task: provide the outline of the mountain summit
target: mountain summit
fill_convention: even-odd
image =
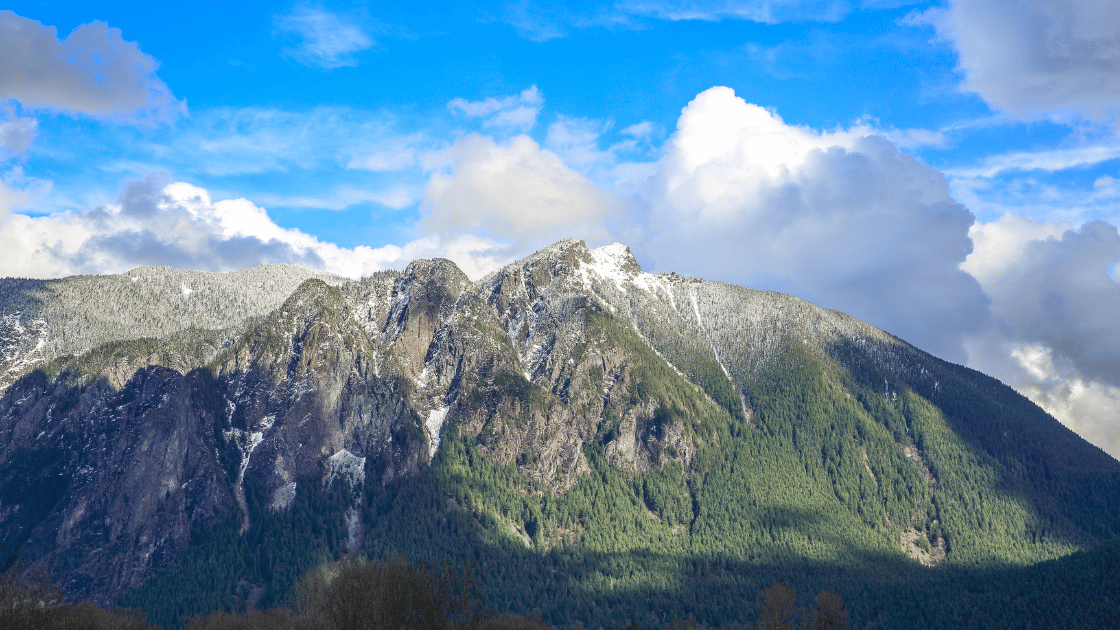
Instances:
[[[48,570],[71,593],[141,606],[170,619],[211,606],[237,606],[239,584],[259,585],[269,601],[284,602],[297,575],[319,559],[346,552],[442,557],[473,555],[490,578],[494,603],[533,612],[532,600],[556,602],[535,612],[557,623],[628,615],[632,604],[584,602],[587,589],[643,598],[650,615],[663,614],[690,581],[719,576],[723,596],[735,595],[735,581],[798,567],[824,573],[873,567],[912,576],[938,568],[981,569],[1026,565],[1070,554],[1120,534],[1120,464],[1074,434],[1022,396],[988,376],[938,359],[866,323],[786,295],[669,274],[646,274],[624,244],[589,249],[582,241],[566,239],[473,282],[450,261],[435,258],[356,281],[279,264],[222,274],[143,268],[115,276],[0,281],[0,549],[9,561],[18,555]],[[730,604],[698,613],[716,622],[736,615]]]

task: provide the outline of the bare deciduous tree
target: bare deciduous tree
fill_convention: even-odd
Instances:
[[[759,618],[758,625],[759,630],[793,630],[796,626],[796,603],[797,595],[796,590],[785,584],[777,584],[766,589],[762,592],[756,605],[756,612]]]
[[[441,571],[426,563],[413,564],[402,559],[371,561],[359,558],[344,561],[332,569],[309,574],[300,585],[300,607],[303,614],[322,617],[337,630],[474,630],[479,627],[482,619],[477,577],[472,567],[458,568],[446,567]]]
[[[848,626],[848,618],[849,614],[840,596],[831,590],[825,589],[816,596],[815,601],[808,614],[807,630],[845,630]]]

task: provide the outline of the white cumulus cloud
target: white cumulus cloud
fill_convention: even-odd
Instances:
[[[889,330],[917,346],[953,360],[964,361],[963,332],[979,329],[988,318],[987,301],[975,279],[958,268],[972,249],[968,231],[974,216],[949,196],[944,176],[903,152],[885,138],[848,131],[824,133],[785,124],[776,114],[741,100],[730,88],[713,88],[702,93],[685,107],[652,177],[638,186],[637,212],[644,220],[645,233],[636,249],[659,270],[679,272],[796,294],[826,307],[840,309]]]
[[[959,67],[965,76],[963,88],[977,93],[989,103],[1015,117],[1036,118],[1052,113],[1072,112],[1098,121],[1114,118],[1120,105],[1120,11],[1113,0],[951,0],[947,8],[934,10],[925,15],[941,36],[951,42],[959,54]]]
[[[176,99],[166,84],[155,75],[160,62],[141,51],[137,43],[125,41],[120,30],[97,21],[77,27],[64,41],[59,39],[55,28],[5,10],[0,13],[0,100],[16,100],[26,109],[48,109],[137,122],[173,119],[186,111],[185,103]]]
[[[1102,221],[1089,222],[1076,229],[1067,229],[1055,235],[1058,226],[1039,224],[1034,235],[1023,229],[1024,220],[1005,217],[999,221],[977,227],[977,252],[964,268],[973,272],[991,298],[993,314],[1011,327],[1017,340],[1043,344],[1067,360],[1087,379],[1120,386],[1120,284],[1109,271],[1120,262],[1120,238],[1116,227]]]
[[[1101,381],[1086,378],[1071,361],[1044,343],[1033,343],[1016,339],[1012,330],[994,328],[969,340],[968,345],[970,367],[995,376],[1033,401],[1069,428],[1115,457],[1120,459],[1120,429],[1117,425],[1117,419],[1120,414],[1120,387]]]
[[[1070,224],[1046,223],[1007,214],[999,220],[974,226],[972,232],[976,247],[962,267],[977,278],[991,299],[991,309],[997,325],[969,341],[969,365],[997,376],[1035,401],[1077,432],[1120,458],[1120,429],[1116,422],[1120,408],[1120,284],[1111,270],[1120,262],[1120,237],[1115,226],[1099,221],[1086,223],[1075,229]]]
[[[558,155],[542,148],[528,136],[516,136],[505,144],[499,144],[489,137],[470,133],[432,159],[441,161],[445,166],[432,173],[421,204],[427,213],[421,224],[424,228],[444,235],[462,232],[479,232],[517,244],[519,248],[542,245],[571,235],[595,240],[606,238],[609,234],[603,222],[617,213],[620,203],[617,198],[565,164]]]
[[[208,191],[186,183],[167,183],[158,175],[126,185],[116,204],[80,211],[33,217],[12,212],[12,207],[26,205],[28,192],[6,186],[0,187],[0,266],[5,275],[44,278],[86,273],[118,273],[140,265],[165,264],[185,269],[224,271],[268,263],[292,263],[357,278],[379,270],[402,267],[413,259],[437,256],[450,257],[476,278],[510,259],[505,246],[478,236],[428,236],[400,246],[342,248],[296,229],[283,228],[272,221],[266,210],[245,199],[212,200]]]

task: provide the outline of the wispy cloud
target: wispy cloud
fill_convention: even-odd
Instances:
[[[852,3],[844,0],[694,0],[683,2],[669,2],[657,0],[625,0],[607,5],[602,4],[589,6],[582,9],[530,0],[516,0],[503,4],[499,19],[513,27],[521,36],[534,41],[545,41],[567,36],[573,30],[592,28],[621,29],[648,29],[651,21],[705,21],[740,20],[771,24],[790,22],[837,22],[853,9]]]
[[[871,135],[879,135],[884,137],[900,148],[910,150],[925,147],[943,147],[950,143],[945,130],[933,130],[918,128],[909,128],[901,129],[891,126],[882,126],[879,120],[868,117],[863,117],[854,122],[847,130],[841,130],[836,133],[840,135],[845,135],[853,137]]]
[[[386,188],[369,190],[347,186],[339,187],[319,195],[298,194],[292,195],[264,192],[253,194],[253,201],[269,207],[294,208],[305,210],[343,210],[353,205],[365,202],[372,202],[395,210],[399,210],[415,203],[419,200],[419,193],[403,185],[398,185]]]
[[[318,6],[300,5],[288,13],[275,16],[274,21],[277,31],[283,34],[293,35],[300,39],[299,44],[283,49],[285,55],[303,64],[326,69],[358,65],[356,54],[373,47],[376,42],[357,17],[332,12]]]
[[[613,126],[611,121],[581,118],[573,118],[561,115],[549,125],[543,146],[561,157],[565,163],[600,184],[609,188],[619,183],[619,180],[633,180],[632,168],[641,164],[626,160],[647,160],[656,156],[661,149],[652,145],[652,137],[661,131],[652,123],[645,121],[618,130],[619,139],[613,142],[604,142]]]
[[[695,0],[681,2],[670,2],[654,0],[625,0],[616,4],[616,10],[629,14],[645,16],[668,21],[684,21],[688,20],[717,21],[727,19],[745,20],[769,24],[808,21],[836,22],[853,9],[852,4],[844,0]]]
[[[37,133],[37,120],[30,117],[21,117],[15,112],[15,108],[10,106],[0,109],[0,159],[24,154],[30,146]]]
[[[415,135],[404,136],[396,130],[396,118],[383,112],[337,107],[318,107],[305,112],[266,108],[220,108],[195,112],[191,126],[172,138],[169,145],[152,142],[147,146],[152,157],[188,171],[223,176],[341,166],[350,163],[351,168],[358,168],[366,156],[400,145],[407,146],[416,139]]]
[[[469,101],[461,98],[457,98],[448,103],[448,108],[453,112],[469,118],[482,118],[484,127],[493,127],[525,132],[530,130],[536,125],[537,117],[544,105],[544,97],[535,85],[524,90],[519,94],[500,98],[490,97],[476,101]]]
[[[1032,152],[1016,152],[993,156],[986,159],[978,166],[946,169],[945,174],[951,177],[974,177],[991,178],[1004,173],[1016,171],[1023,172],[1037,170],[1051,172],[1094,165],[1120,158],[1120,146],[1089,146],[1074,148]]]
[[[633,16],[610,5],[595,6],[583,11],[564,5],[536,2],[532,0],[516,0],[505,3],[501,10],[499,19],[514,28],[520,36],[533,41],[541,42],[567,36],[571,30],[585,28],[600,28],[629,29],[642,28],[641,20],[636,20]]]
[[[368,155],[351,159],[346,168],[383,172],[391,172],[403,170],[417,165],[418,151],[413,146],[399,145],[390,149],[381,151]]]

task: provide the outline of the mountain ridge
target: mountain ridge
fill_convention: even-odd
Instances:
[[[315,485],[332,488],[342,478],[353,493],[339,509],[339,549],[375,551],[394,526],[372,510],[384,492],[434,484],[482,528],[467,541],[506,539],[535,554],[573,544],[584,553],[639,549],[592,522],[613,522],[650,546],[683,557],[856,563],[864,556],[959,567],[1023,564],[1062,556],[1120,534],[1120,465],[995,379],[937,359],[866,323],[789,296],[669,274],[647,274],[622,244],[591,249],[569,238],[472,282],[452,262],[435,258],[353,282],[284,268],[281,281],[260,283],[253,308],[218,307],[224,329],[200,330],[170,306],[148,327],[165,333],[158,339],[112,339],[118,330],[67,337],[101,342],[79,355],[27,363],[28,353],[57,322],[34,329],[14,315],[21,302],[0,291],[0,314],[8,324],[4,368],[13,375],[0,400],[0,538],[5,556],[23,552],[60,579],[67,590],[113,601],[178,565],[210,530],[232,522],[242,540],[285,514],[297,514]],[[199,275],[194,282],[218,295],[240,280]],[[618,515],[603,514],[603,505],[579,503],[586,492],[607,492]],[[163,292],[193,299],[178,275],[164,271]],[[39,310],[73,322],[73,310]],[[485,480],[492,474],[507,480],[503,489]]]

